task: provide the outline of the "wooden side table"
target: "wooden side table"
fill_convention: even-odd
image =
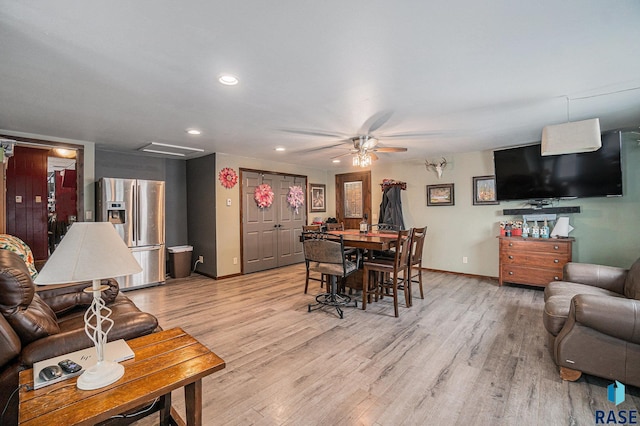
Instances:
[[[133,339],[127,342],[135,354],[134,359],[124,361],[125,375],[115,383],[100,389],[88,391],[81,390],[76,387],[76,377],[36,390],[26,390],[24,385],[20,390],[19,417],[19,425],[92,425],[104,421],[150,402],[156,398],[160,398],[160,416],[161,424],[186,424],[171,407],[171,391],[184,386],[187,425],[202,425],[202,378],[226,367],[222,359],[180,328],[176,328]],[[20,372],[20,384],[33,386],[33,371],[31,369]]]

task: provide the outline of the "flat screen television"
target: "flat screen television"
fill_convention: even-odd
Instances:
[[[602,134],[602,147],[595,152],[546,156],[540,156],[541,146],[538,144],[494,151],[494,160],[497,197],[498,201],[527,200],[533,201],[560,198],[622,196],[621,145],[621,131]]]

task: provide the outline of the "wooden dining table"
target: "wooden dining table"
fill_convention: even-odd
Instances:
[[[398,232],[376,232],[360,233],[360,231],[356,229],[349,229],[347,230],[343,230],[329,231],[328,233],[336,235],[342,235],[345,248],[346,247],[365,249],[371,251],[376,250],[381,251],[390,249],[398,238]]]

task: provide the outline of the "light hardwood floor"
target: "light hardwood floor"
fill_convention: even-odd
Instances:
[[[307,312],[307,305],[320,290],[317,281],[310,284],[309,294],[304,295],[304,265],[294,266],[217,281],[194,274],[190,278],[168,281],[166,285],[126,292],[142,309],[157,315],[163,328],[182,327],[226,361],[227,368],[203,380],[204,424],[212,425],[595,425],[595,410],[637,410],[640,402],[638,389],[627,387],[627,401],[617,407],[607,401],[607,380],[586,376],[573,383],[561,381],[546,346],[546,336],[542,322],[543,294],[541,290],[515,286],[498,287],[497,281],[424,271],[425,299],[420,299],[416,288],[413,307],[407,309],[401,301],[400,318],[394,318],[390,298],[369,305],[366,310],[348,308],[342,321],[333,310]],[[174,405],[184,414],[182,392],[173,392]],[[156,424],[157,418],[138,421],[139,425]]]

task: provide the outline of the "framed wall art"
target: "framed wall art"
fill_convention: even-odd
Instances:
[[[497,198],[495,176],[491,175],[492,176],[481,176],[473,177],[473,205],[494,205],[499,204]]]
[[[448,184],[427,185],[427,206],[453,206],[455,201],[454,198],[454,186],[453,182]]]
[[[309,212],[326,212],[326,184],[309,184]]]

